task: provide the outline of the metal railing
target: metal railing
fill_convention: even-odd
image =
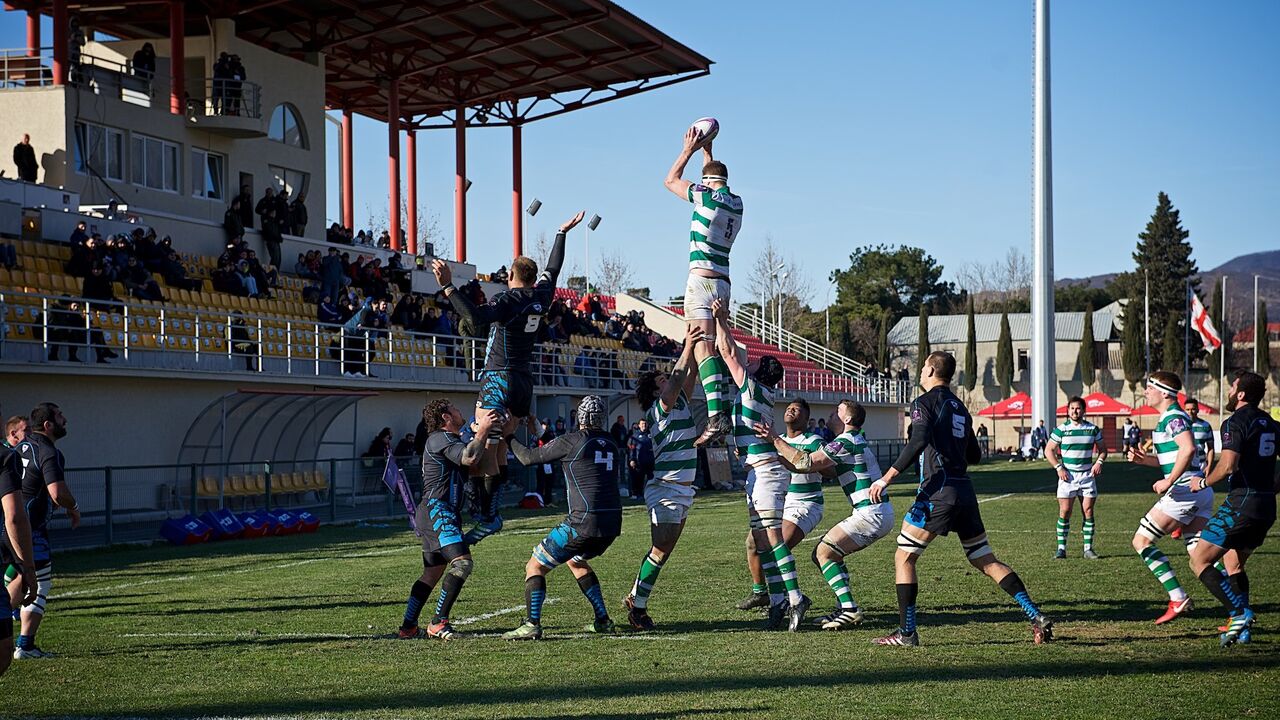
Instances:
[[[52,68],[52,48],[38,48],[34,54],[27,48],[0,49],[0,88],[42,87],[52,85],[53,81]]]
[[[730,321],[733,326],[749,332],[764,342],[774,345],[786,352],[811,361],[836,373],[857,377],[868,377],[871,368],[781,327],[765,318],[762,312],[756,309],[739,306],[731,312]]]
[[[189,114],[205,116],[234,116],[261,119],[261,86],[257,83],[246,81],[217,78],[203,81],[204,99],[189,99],[187,105]]]

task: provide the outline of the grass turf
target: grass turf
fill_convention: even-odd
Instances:
[[[658,581],[649,607],[659,631],[599,638],[581,633],[592,613],[566,568],[549,576],[544,643],[506,643],[495,636],[522,618],[522,569],[532,547],[559,517],[554,511],[512,514],[505,530],[475,548],[476,569],[452,613],[459,629],[479,636],[452,643],[394,640],[408,588],[421,570],[417,540],[397,522],[390,528],[330,527],[314,535],[181,548],[163,546],[58,554],[54,595],[38,643],[59,656],[50,661],[18,661],[0,681],[0,716],[147,716],[468,717],[914,717],[1275,717],[1280,710],[1280,648],[1272,634],[1280,583],[1275,536],[1250,560],[1253,602],[1261,617],[1253,645],[1219,649],[1215,633],[1224,613],[1189,571],[1180,541],[1161,542],[1199,609],[1170,625],[1154,627],[1166,596],[1128,544],[1138,520],[1152,502],[1153,471],[1108,463],[1101,484],[1096,542],[1103,560],[1080,559],[1080,511],[1073,518],[1068,560],[1053,560],[1056,508],[1046,463],[988,465],[974,472],[984,518],[997,555],[1015,568],[1056,626],[1059,641],[1038,648],[1017,605],[993,583],[969,567],[955,537],[939,539],[920,562],[921,649],[877,648],[869,642],[897,625],[892,566],[895,533],[849,559],[853,592],[869,617],[862,628],[846,632],[760,633],[761,616],[732,609],[749,588],[744,559],[745,510],[739,494],[711,493],[699,497],[679,546]],[[594,564],[615,617],[649,543],[644,508],[628,507],[622,537]],[[814,617],[835,603],[810,560],[813,537],[796,550],[802,588],[815,600]],[[848,512],[838,490],[827,489],[828,512],[816,536]],[[905,482],[892,493],[898,520],[911,501]]]

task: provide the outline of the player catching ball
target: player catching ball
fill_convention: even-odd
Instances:
[[[716,327],[711,308],[713,300],[719,299],[728,306],[730,298],[729,253],[742,224],[743,204],[741,198],[730,191],[728,184],[728,170],[724,163],[713,159],[711,142],[694,126],[685,133],[681,151],[665,178],[665,185],[672,193],[694,205],[690,235],[689,274],[684,299],[684,315],[688,323],[696,325],[703,331],[703,340],[695,345],[694,354],[707,403],[708,423],[695,444],[699,447],[721,438],[733,430],[732,414],[733,402],[726,397],[728,370],[723,360],[716,352]],[[699,146],[703,152],[704,161],[700,183],[692,183],[682,178],[687,164]]]

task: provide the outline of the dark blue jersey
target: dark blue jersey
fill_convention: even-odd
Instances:
[[[20,467],[17,454],[6,446],[0,448],[0,498],[17,493],[21,493]],[[6,537],[5,528],[5,514],[0,506],[0,565],[4,565],[15,561],[15,556],[8,545],[13,541]],[[19,505],[23,504],[19,495]]]
[[[65,458],[48,437],[41,433],[32,432],[18,447],[18,454],[21,467],[21,480],[23,496],[33,533],[44,532],[55,508],[48,490],[49,486],[64,481]]]
[[[974,434],[972,418],[963,403],[945,386],[938,386],[919,397],[912,403],[910,431],[907,444],[893,466],[900,474],[919,460],[921,480],[920,492],[930,494],[947,486],[971,487],[967,467],[981,459],[981,450]]]
[[[1222,448],[1239,454],[1236,468],[1229,478],[1229,487],[1233,491],[1246,489],[1262,493],[1274,493],[1276,485],[1276,474],[1277,444],[1280,440],[1280,425],[1267,414],[1253,406],[1245,406],[1235,412],[1223,422],[1221,429]]]
[[[442,430],[438,430],[428,435],[424,448],[422,467],[423,486],[422,501],[435,500],[442,500],[455,510],[460,509],[462,498],[462,484],[466,478],[466,470],[462,463],[462,456],[466,445],[457,434]]]
[[[518,461],[524,466],[533,466],[560,460],[563,465],[569,510],[566,522],[584,536],[611,537],[621,534],[621,502],[618,484],[618,465],[621,461],[620,453],[611,436],[604,430],[579,430],[561,436],[540,447],[528,448],[516,441],[511,441],[510,446]]]

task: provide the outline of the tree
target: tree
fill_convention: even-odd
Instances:
[[[637,287],[633,288],[626,288],[625,290],[626,294],[647,300],[651,300],[651,292],[649,287]]]
[[[1001,312],[1000,329],[995,363],[996,381],[1000,388],[1003,397],[1008,397],[1011,392],[1013,377],[1013,352],[1010,327],[1007,312]]]
[[[1121,341],[1123,374],[1125,379],[1129,384],[1131,392],[1135,391],[1138,383],[1145,377],[1145,353],[1143,329],[1141,323],[1141,300],[1131,298],[1127,304],[1122,315],[1123,328]]]
[[[1257,372],[1265,378],[1269,375],[1270,371],[1269,345],[1267,309],[1265,301],[1260,301],[1258,311],[1258,319],[1254,329],[1254,342],[1255,364],[1257,368]]]
[[[1181,324],[1176,316],[1169,316],[1166,322],[1162,340],[1163,354],[1162,368],[1167,371],[1175,372],[1181,375],[1184,362],[1184,337]]]
[[[877,341],[875,361],[877,368],[886,370],[889,366],[889,354],[888,335],[893,316],[887,311],[883,311],[880,316]]]
[[[1082,335],[1078,355],[1078,364],[1085,389],[1092,388],[1096,378],[1094,333],[1093,324],[1093,308],[1091,304],[1085,308]]]
[[[417,215],[418,219],[418,236],[417,246],[420,254],[426,255],[427,244],[431,243],[436,257],[444,259],[453,259],[454,244],[444,241],[444,233],[439,213],[430,210],[419,202]],[[383,229],[390,229],[390,213],[387,205],[374,206],[366,204],[365,210],[368,224],[379,232]],[[408,229],[408,221],[407,198],[402,198],[400,210],[402,228],[407,237]],[[406,245],[404,252],[409,252]],[[353,227],[353,231],[359,230]]]
[[[770,236],[766,234],[764,246],[758,255],[748,274],[747,291],[751,299],[763,299],[766,321],[775,323],[780,302],[784,325],[803,312],[808,312],[806,306],[812,298],[812,287],[801,265],[791,256],[783,256],[781,249]]]
[[[962,265],[956,274],[958,286],[971,296],[977,296],[979,306],[983,312],[1005,311],[1010,312],[1029,312],[1032,271],[1031,261],[1019,247],[1010,247],[1004,258],[986,264],[975,261]]]
[[[1055,308],[1057,312],[1072,312],[1083,311],[1086,307],[1097,308],[1105,307],[1115,301],[1118,297],[1113,291],[1110,285],[1106,288],[1093,288],[1083,284],[1073,284],[1055,288]]]
[[[929,318],[927,306],[922,303],[919,308],[918,321],[918,343],[916,365],[917,375],[924,364],[926,357],[931,353],[931,349],[929,339]]]
[[[832,271],[831,279],[837,283],[838,305],[842,314],[855,314],[873,317],[886,309],[897,318],[917,312],[922,304],[935,312],[948,312],[966,296],[951,283],[942,281],[943,267],[921,248],[880,245],[856,250],[850,255],[850,268]]]
[[[612,250],[605,253],[600,260],[597,271],[594,275],[599,291],[607,295],[614,295],[633,282],[632,266],[622,255],[618,250]]]
[[[1233,341],[1232,334],[1229,330],[1226,313],[1226,305],[1224,301],[1222,284],[1220,280],[1214,284],[1209,313],[1210,319],[1223,343],[1209,354],[1206,361],[1210,377],[1217,377],[1221,379],[1224,368],[1229,370]],[[1226,366],[1223,363],[1224,356],[1227,361]]]
[[[977,376],[976,325],[974,310],[974,300],[970,295],[967,312],[967,336],[964,363],[964,387],[969,391],[973,391],[976,386]]]
[[[1127,295],[1132,298],[1142,298],[1145,286],[1149,284],[1150,300],[1150,321],[1152,329],[1167,329],[1170,317],[1181,320],[1187,313],[1187,284],[1189,279],[1193,292],[1199,289],[1198,268],[1191,256],[1192,249],[1188,240],[1190,233],[1180,225],[1180,212],[1174,208],[1167,194],[1160,191],[1156,208],[1144,231],[1138,235],[1139,239],[1133,258],[1137,265],[1136,271],[1126,277]],[[1178,353],[1181,358],[1181,339],[1177,339]],[[1167,360],[1171,356],[1160,340]],[[1177,367],[1182,367],[1180,358]]]

